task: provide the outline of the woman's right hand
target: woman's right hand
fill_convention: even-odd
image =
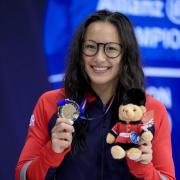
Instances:
[[[55,125],[52,130],[51,133],[52,148],[56,153],[60,153],[62,152],[71,145],[72,141],[72,133],[74,132],[73,121],[69,119],[63,118],[58,118]]]

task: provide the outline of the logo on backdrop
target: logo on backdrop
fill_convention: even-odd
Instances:
[[[166,8],[165,6],[167,16],[171,22],[172,21],[175,25],[176,24],[180,25],[180,0],[167,0],[166,3]]]
[[[103,9],[105,8],[114,11],[118,11],[130,16],[150,18],[150,21],[146,21],[147,23],[139,25],[139,21],[138,20],[136,25],[136,18],[134,21],[135,26],[135,30],[137,37],[139,43],[141,47],[148,48],[152,48],[154,49],[159,47],[165,49],[169,49],[176,50],[180,49],[180,31],[178,26],[176,25],[180,25],[180,0],[168,0],[164,1],[160,0],[153,1],[155,0],[99,0],[97,7],[97,9]],[[169,25],[169,21],[170,21],[174,24],[170,29]],[[160,22],[160,20],[164,20],[160,23],[157,23],[157,21]],[[155,26],[153,25],[152,27],[152,24],[159,24]]]
[[[180,9],[179,11],[180,5],[180,0],[168,0],[164,1],[160,0],[153,1],[155,0],[99,0],[97,7],[97,9],[102,9],[106,8],[111,10],[114,11],[119,11],[123,13],[135,16],[144,16],[151,17],[162,18],[166,16],[170,19],[169,20],[176,24],[180,25]]]
[[[99,0],[99,2],[97,6],[97,9],[108,9],[114,11],[119,11],[126,14],[136,16],[147,16],[152,17],[161,18],[165,16],[163,10],[164,6],[164,2],[160,0],[122,0]]]

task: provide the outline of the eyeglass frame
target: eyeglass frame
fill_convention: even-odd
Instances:
[[[118,57],[121,53],[121,51],[123,47],[123,45],[119,43],[111,42],[103,43],[99,43],[95,41],[91,40],[85,40],[87,41],[83,41],[82,46],[82,53],[85,54],[87,56],[92,57],[96,55],[99,51],[99,46],[102,45],[103,45],[104,54],[109,58],[112,58],[113,59]],[[116,44],[120,46],[120,50],[117,56],[113,57],[108,56],[105,49],[106,49],[107,44]],[[84,43],[86,42],[89,41],[95,43],[97,45],[97,49],[95,53],[96,54],[90,55],[89,55],[85,53],[84,53],[83,48],[84,50]]]

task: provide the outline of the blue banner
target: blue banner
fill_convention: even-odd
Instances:
[[[146,77],[146,83],[147,85],[146,90],[157,99],[159,99],[166,107],[168,111],[171,127],[173,150],[173,155],[176,168],[176,176],[180,179],[180,174],[177,169],[180,169],[180,143],[178,139],[180,128],[180,123],[178,114],[180,103],[180,96],[178,91],[180,82],[180,5],[180,0],[115,0],[97,0],[77,1],[73,0],[69,1],[49,0],[46,16],[44,30],[44,48],[47,58],[49,78],[49,82],[51,82],[54,88],[59,87],[63,79],[65,62],[65,56],[74,32],[87,15],[96,10],[103,9],[107,9],[121,12],[127,15],[132,21],[140,48],[144,70]]]

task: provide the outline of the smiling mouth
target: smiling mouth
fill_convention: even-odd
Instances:
[[[112,67],[106,67],[102,66],[104,67],[95,66],[91,66],[92,69],[96,72],[104,72],[110,69]]]

